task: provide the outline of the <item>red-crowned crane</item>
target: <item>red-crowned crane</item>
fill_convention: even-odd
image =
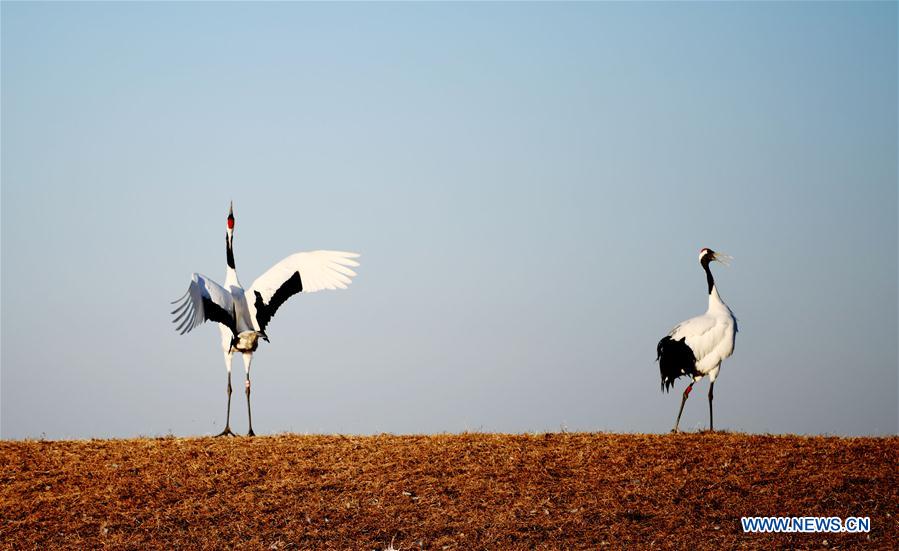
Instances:
[[[255,280],[247,291],[241,286],[236,273],[233,250],[234,220],[233,203],[229,209],[226,236],[227,268],[224,287],[202,275],[195,272],[186,294],[171,304],[179,304],[172,314],[177,317],[172,321],[179,324],[176,329],[183,335],[207,320],[219,323],[228,378],[227,390],[228,400],[225,429],[217,436],[234,435],[230,428],[231,370],[233,352],[242,353],[246,374],[245,391],[247,399],[249,426],[248,436],[254,436],[250,405],[250,367],[253,352],[257,349],[260,338],[269,343],[265,330],[273,315],[286,300],[299,292],[308,293],[326,289],[345,289],[356,274],[351,268],[358,266],[356,253],[325,250],[296,253],[280,261]]]
[[[683,393],[681,404],[673,432],[677,432],[685,403],[695,383],[705,376],[709,375],[710,385],[708,394],[710,421],[709,430],[714,431],[712,405],[714,384],[719,372],[722,361],[730,356],[734,350],[735,336],[738,330],[737,321],[729,307],[723,302],[719,294],[709,267],[710,262],[717,261],[727,265],[731,257],[703,247],[699,255],[699,261],[706,274],[708,286],[708,308],[705,314],[684,321],[675,326],[666,337],[660,340],[657,346],[657,359],[660,367],[662,391],[668,391],[673,385],[675,380],[684,375],[693,379]]]

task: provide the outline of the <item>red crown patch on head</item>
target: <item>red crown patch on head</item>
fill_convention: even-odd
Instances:
[[[227,224],[229,229],[233,229],[234,227],[234,219],[230,214],[227,220]]]

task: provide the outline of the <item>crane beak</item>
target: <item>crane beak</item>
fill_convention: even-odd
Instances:
[[[733,256],[718,252],[714,252],[713,255],[713,260],[717,261],[726,266],[730,266],[731,261],[733,260]]]

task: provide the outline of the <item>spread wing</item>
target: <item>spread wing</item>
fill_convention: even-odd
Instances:
[[[351,268],[360,265],[354,259],[360,257],[357,253],[334,251],[313,251],[293,254],[279,262],[255,280],[245,293],[250,313],[258,331],[263,331],[280,306],[291,297],[301,292],[308,293],[326,289],[345,289],[356,274]]]
[[[233,298],[229,292],[215,282],[200,274],[194,273],[189,287],[185,295],[172,303],[178,305],[172,314],[176,316],[172,323],[179,323],[176,330],[183,334],[190,331],[207,320],[219,323],[230,329],[232,333],[236,334],[236,325]]]

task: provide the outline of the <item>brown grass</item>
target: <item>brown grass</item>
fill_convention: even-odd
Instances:
[[[460,435],[347,437],[286,435],[248,439],[174,438],[121,440],[0,442],[0,544],[3,548],[152,549],[386,549],[392,540],[396,549],[466,549],[741,548],[899,548],[899,480],[899,438],[855,438],[764,436],[720,433],[677,435],[555,434],[523,435],[464,434]],[[871,534],[743,534],[740,525],[741,515],[870,516]]]

